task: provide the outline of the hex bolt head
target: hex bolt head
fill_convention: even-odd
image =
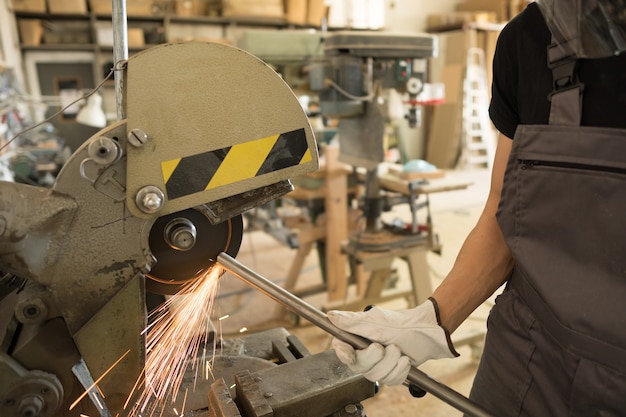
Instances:
[[[15,312],[17,320],[25,324],[34,324],[43,322],[48,316],[48,308],[45,302],[40,297],[31,297],[19,302],[16,307]]]
[[[23,312],[24,316],[30,319],[37,318],[40,314],[41,312],[38,306],[31,304],[23,308]]]
[[[158,187],[152,186],[146,186],[141,188],[137,194],[135,200],[138,208],[143,212],[148,214],[152,214],[158,212],[163,206],[165,202],[165,198],[164,194]]]
[[[138,128],[134,128],[129,131],[127,137],[129,143],[135,147],[140,147],[142,146],[147,142],[148,138],[147,134],[142,130]]]
[[[21,400],[18,406],[18,415],[22,417],[35,417],[39,416],[45,404],[43,400],[39,397],[34,395],[28,395]]]
[[[147,212],[155,212],[161,207],[162,203],[160,196],[156,193],[146,193],[142,199],[142,203]]]

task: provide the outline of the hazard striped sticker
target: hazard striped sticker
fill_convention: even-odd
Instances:
[[[171,200],[195,193],[216,188],[233,183],[249,179],[272,172],[311,161],[312,157],[307,142],[305,128],[292,131],[246,142],[220,149],[162,162],[161,167],[168,198]]]

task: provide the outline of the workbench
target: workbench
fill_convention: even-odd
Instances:
[[[413,303],[422,302],[432,294],[432,287],[426,255],[429,251],[439,252],[440,245],[432,226],[427,198],[431,194],[467,189],[473,182],[447,177],[444,171],[402,174],[398,165],[381,164],[379,175],[381,190],[409,200],[416,204],[417,199],[424,199],[425,203],[414,207],[413,214],[421,207],[426,207],[427,215],[426,225],[419,225],[423,233],[410,240],[399,239],[398,245],[383,251],[364,249],[354,244],[354,238],[362,227],[359,223],[360,213],[349,201],[348,195],[359,195],[359,186],[348,186],[348,179],[352,174],[359,181],[365,181],[365,171],[338,162],[338,150],[336,146],[328,145],[323,148],[320,170],[307,175],[306,179],[319,181],[320,186],[316,188],[297,187],[286,197],[302,202],[309,200],[323,200],[325,212],[314,221],[301,225],[297,233],[299,246],[287,275],[285,289],[301,297],[326,291],[330,308],[336,305],[346,308],[357,310],[366,305],[398,297],[409,297]],[[324,240],[323,283],[305,288],[296,288],[299,275],[306,259],[315,243]],[[382,293],[391,273],[391,265],[396,258],[406,261],[411,279],[411,290],[383,297]],[[346,305],[347,291],[350,284],[356,284],[357,300]],[[418,227],[415,215],[412,220],[413,226]]]

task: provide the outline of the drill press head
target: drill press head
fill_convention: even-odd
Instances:
[[[426,79],[428,58],[435,56],[437,51],[436,37],[429,34],[396,34],[392,33],[340,31],[326,36],[324,44],[324,59],[312,65],[310,71],[310,84],[312,89],[319,92],[321,113],[326,116],[340,119],[339,128],[341,160],[351,165],[373,169],[384,160],[384,127],[389,117],[388,104],[385,100],[384,91],[393,89],[402,94],[408,94],[410,103],[422,92]],[[411,103],[406,115],[410,127],[419,125],[419,108]]]

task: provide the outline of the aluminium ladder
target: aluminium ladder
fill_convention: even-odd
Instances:
[[[458,166],[464,169],[492,167],[495,151],[495,131],[488,116],[488,90],[484,55],[484,51],[480,48],[468,48],[465,76],[463,83],[462,139],[462,148]]]

